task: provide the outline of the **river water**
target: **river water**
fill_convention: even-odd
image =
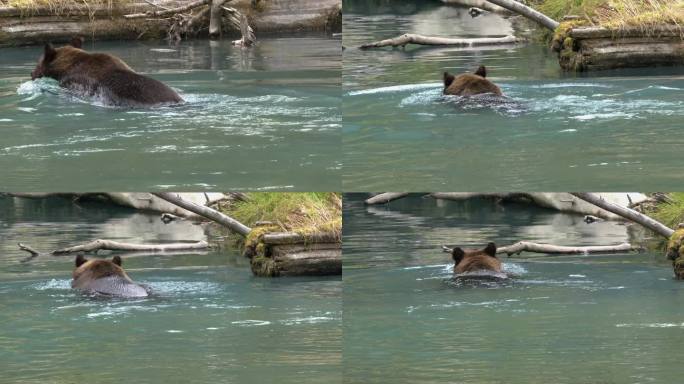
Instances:
[[[227,189],[240,190],[277,189],[284,190],[339,190],[341,112],[340,76],[341,70],[340,41],[320,35],[298,38],[263,38],[255,48],[244,50],[231,46],[230,41],[189,40],[176,46],[160,42],[85,42],[85,50],[111,53],[121,58],[137,71],[152,76],[177,90],[187,103],[183,106],[132,110],[103,107],[98,101],[74,99],[61,90],[54,81],[42,79],[32,82],[29,76],[42,52],[42,45],[0,50],[0,128],[3,133],[0,148],[0,180],[14,191],[95,190],[156,190],[172,188],[186,190]]]
[[[674,383],[682,378],[678,352],[684,339],[684,287],[672,278],[672,271],[661,252],[591,256],[544,256],[528,254],[504,260],[504,269],[513,277],[506,281],[476,283],[453,279],[450,255],[440,251],[441,244],[478,248],[492,240],[502,246],[523,240],[569,245],[614,244],[629,241],[639,243],[642,236],[637,229],[614,222],[585,224],[581,217],[518,204],[497,205],[489,201],[453,202],[413,197],[392,202],[389,206],[363,206],[365,195],[346,193],[344,216],[344,364],[345,383]]]
[[[584,75],[564,74],[560,69],[555,54],[533,38],[528,25],[492,14],[471,18],[465,8],[442,6],[435,2],[404,2],[400,3],[345,1],[344,28],[343,107],[344,122],[343,133],[344,158],[343,181],[346,191],[390,190],[413,191],[456,190],[460,191],[561,190],[631,190],[635,179],[645,189],[676,190],[681,187],[678,155],[682,141],[677,140],[684,116],[684,67],[604,71]],[[457,37],[496,37],[515,33],[533,39],[526,45],[481,48],[423,47],[411,45],[404,48],[356,49],[362,43],[398,36],[404,33]],[[488,101],[442,96],[442,72],[447,71],[457,74],[474,71],[481,63],[487,66],[489,78],[500,86],[509,99],[492,104]]]
[[[182,254],[159,256],[123,256],[124,267],[133,280],[149,285],[154,293],[150,298],[132,300],[93,298],[70,290],[70,279],[74,258],[41,256],[27,263],[20,263],[27,254],[18,250],[15,243],[24,242],[43,252],[99,238],[131,242],[160,242],[207,239],[201,226],[180,222],[164,226],[158,216],[101,204],[84,202],[75,204],[65,199],[33,200],[0,198],[0,357],[3,383],[89,382],[108,383],[133,382],[139,383],[178,382],[255,383],[259,382],[312,383],[341,383],[342,283],[340,278],[291,278],[269,279],[252,277],[248,262],[230,247],[199,254]],[[221,232],[210,231],[210,243],[222,242]]]

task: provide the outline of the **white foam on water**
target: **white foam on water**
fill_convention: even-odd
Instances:
[[[639,324],[629,323],[622,323],[620,324],[616,324],[616,327],[621,328],[684,328],[684,323],[643,323]]]
[[[412,270],[416,269],[435,268],[442,268],[449,267],[449,265],[442,264],[438,264],[436,265],[416,266],[405,267],[401,269],[404,270]]]
[[[617,119],[615,118],[631,119],[637,116],[637,113],[615,112],[610,113],[603,113],[587,114],[569,117],[573,119],[581,121],[586,121],[600,119]]]
[[[192,294],[205,294],[218,292],[221,288],[221,285],[217,283],[207,282],[198,282],[176,281],[170,281],[168,282],[157,282],[147,283],[155,294],[157,293],[165,295]]]
[[[400,107],[403,107],[411,105],[430,105],[435,103],[441,96],[441,92],[439,90],[431,89],[412,94],[402,99],[399,104]]]
[[[326,322],[336,320],[336,319],[332,317],[322,316],[308,316],[310,317],[296,318],[285,320],[279,321],[283,324],[288,325],[309,324],[313,324]]]
[[[426,89],[433,88],[438,88],[442,87],[442,83],[422,83],[418,84],[411,84],[391,86],[367,89],[365,90],[351,91],[347,93],[347,96],[368,95],[372,94],[387,93],[392,93],[410,91]]]
[[[178,51],[174,49],[160,48],[153,48],[149,51],[158,52],[167,53],[172,52],[176,52]]]
[[[594,83],[552,83],[548,84],[536,85],[529,86],[529,88],[536,89],[545,89],[568,88],[578,88],[576,87],[585,88],[583,87],[592,88],[612,88],[612,86],[610,85]]]
[[[171,329],[166,331],[168,333],[184,333],[184,331],[180,330]]]
[[[502,264],[502,270],[509,275],[515,276],[519,276],[527,274],[528,271],[521,265],[513,263],[505,262],[503,263]]]
[[[271,323],[270,321],[260,320],[243,320],[239,321],[234,321],[230,323],[235,325],[242,326],[249,326],[247,327],[255,326],[259,326],[270,325]]]
[[[52,279],[46,282],[34,284],[32,287],[37,290],[43,291],[44,290],[71,290],[71,280],[65,279]]]

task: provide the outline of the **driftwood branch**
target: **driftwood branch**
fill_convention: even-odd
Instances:
[[[198,0],[179,7],[175,8],[152,11],[151,10],[144,13],[128,14],[123,17],[129,19],[142,18],[156,18],[168,16],[173,15],[179,13],[185,12],[198,7],[209,4],[210,0]]]
[[[19,249],[27,252],[31,255],[22,261],[23,263],[41,255],[54,256],[62,256],[80,252],[84,252],[88,253],[103,250],[131,252],[160,253],[205,250],[209,248],[209,244],[205,241],[182,243],[150,244],[140,244],[126,243],[109,240],[98,239],[90,242],[56,250],[46,253],[41,253],[26,244],[20,243],[18,245]]]
[[[510,257],[512,255],[517,255],[523,252],[539,253],[546,254],[589,254],[612,253],[616,253],[634,251],[641,249],[628,243],[624,243],[615,245],[597,246],[562,246],[549,244],[545,244],[525,241],[521,241],[511,245],[497,248],[497,254],[506,254]],[[443,251],[451,253],[453,249],[446,246],[442,246]]]
[[[409,195],[409,193],[387,192],[381,193],[374,196],[366,200],[365,199],[365,204],[370,205],[381,204],[385,204],[393,200],[399,199]]]
[[[488,2],[502,7],[514,13],[519,14],[553,31],[560,25],[558,22],[543,14],[517,1],[511,0],[487,0]]]
[[[251,47],[256,41],[256,37],[253,30],[249,25],[247,17],[236,9],[231,7],[222,7],[228,17],[228,21],[239,28],[241,32],[241,39],[233,41],[232,44],[238,46]]]
[[[626,207],[611,203],[592,193],[571,193],[576,197],[622,217],[628,220],[641,225],[655,232],[664,237],[669,238],[674,232],[674,230],[648,216]]]
[[[206,218],[228,228],[244,237],[251,231],[251,228],[224,214],[211,208],[199,205],[183,199],[174,193],[163,192],[154,193],[152,194],[169,202]]]
[[[205,241],[200,241],[193,243],[179,243],[157,244],[140,244],[126,243],[109,240],[98,239],[91,242],[57,250],[50,252],[55,256],[66,255],[81,252],[96,252],[100,250],[121,251],[134,251],[157,252],[171,252],[188,250],[207,249],[209,244]]]
[[[513,44],[523,41],[515,36],[510,36],[491,38],[451,38],[430,36],[426,36],[415,34],[404,34],[393,38],[377,41],[361,45],[359,49],[365,49],[389,46],[404,46],[408,44],[428,45],[449,46],[457,46],[468,47],[492,45]]]

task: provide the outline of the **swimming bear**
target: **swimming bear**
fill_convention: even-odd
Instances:
[[[82,49],[82,39],[74,38],[69,45],[55,48],[49,43],[45,45],[43,54],[40,58],[36,67],[31,73],[32,80],[43,77],[49,77],[59,81],[60,85],[80,96],[95,97],[100,98],[102,103],[110,106],[133,107],[147,107],[162,104],[174,104],[183,102],[182,98],[171,88],[159,81],[137,73],[133,70],[122,60],[112,55],[103,53],[88,53]]]
[[[72,275],[73,279],[71,284],[72,288],[78,289],[90,293],[130,298],[145,297],[150,296],[147,288],[132,281],[121,266],[122,262],[121,256],[114,256],[111,261],[107,260],[88,260],[82,255],[77,255],[75,262],[75,268]]]
[[[490,242],[483,250],[467,250],[465,251],[459,247],[452,248],[452,257],[454,261],[454,273],[459,274],[469,272],[485,270],[501,273],[502,271],[502,264],[496,256],[496,247],[495,243]]]
[[[486,78],[487,73],[485,66],[480,66],[474,74],[467,73],[456,76],[444,71],[443,77],[444,85],[443,94],[447,95],[468,96],[491,93],[497,96],[504,96],[500,88],[492,82]]]

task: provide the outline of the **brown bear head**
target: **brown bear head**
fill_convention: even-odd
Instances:
[[[452,249],[452,257],[454,261],[454,273],[462,273],[480,270],[488,270],[496,272],[501,272],[501,262],[497,259],[496,254],[497,249],[495,243],[489,242],[486,247],[480,250],[464,250],[458,246]]]
[[[75,260],[75,268],[72,275],[74,281],[89,280],[94,280],[100,278],[111,276],[120,276],[130,280],[122,267],[122,260],[120,256],[114,256],[111,261],[98,259],[94,260],[88,260],[80,253]]]
[[[31,73],[32,80],[43,77],[49,77],[58,78],[61,71],[59,71],[60,61],[58,58],[63,57],[72,57],[79,52],[82,52],[83,38],[77,37],[71,40],[70,44],[62,47],[56,48],[50,43],[45,44],[43,53],[39,59],[35,68]]]
[[[486,67],[482,65],[473,73],[468,73],[455,76],[447,72],[443,72],[443,79],[444,85],[443,94],[463,96],[469,96],[488,93],[494,94],[501,97],[503,94],[499,87],[489,80],[486,79],[487,73]]]

